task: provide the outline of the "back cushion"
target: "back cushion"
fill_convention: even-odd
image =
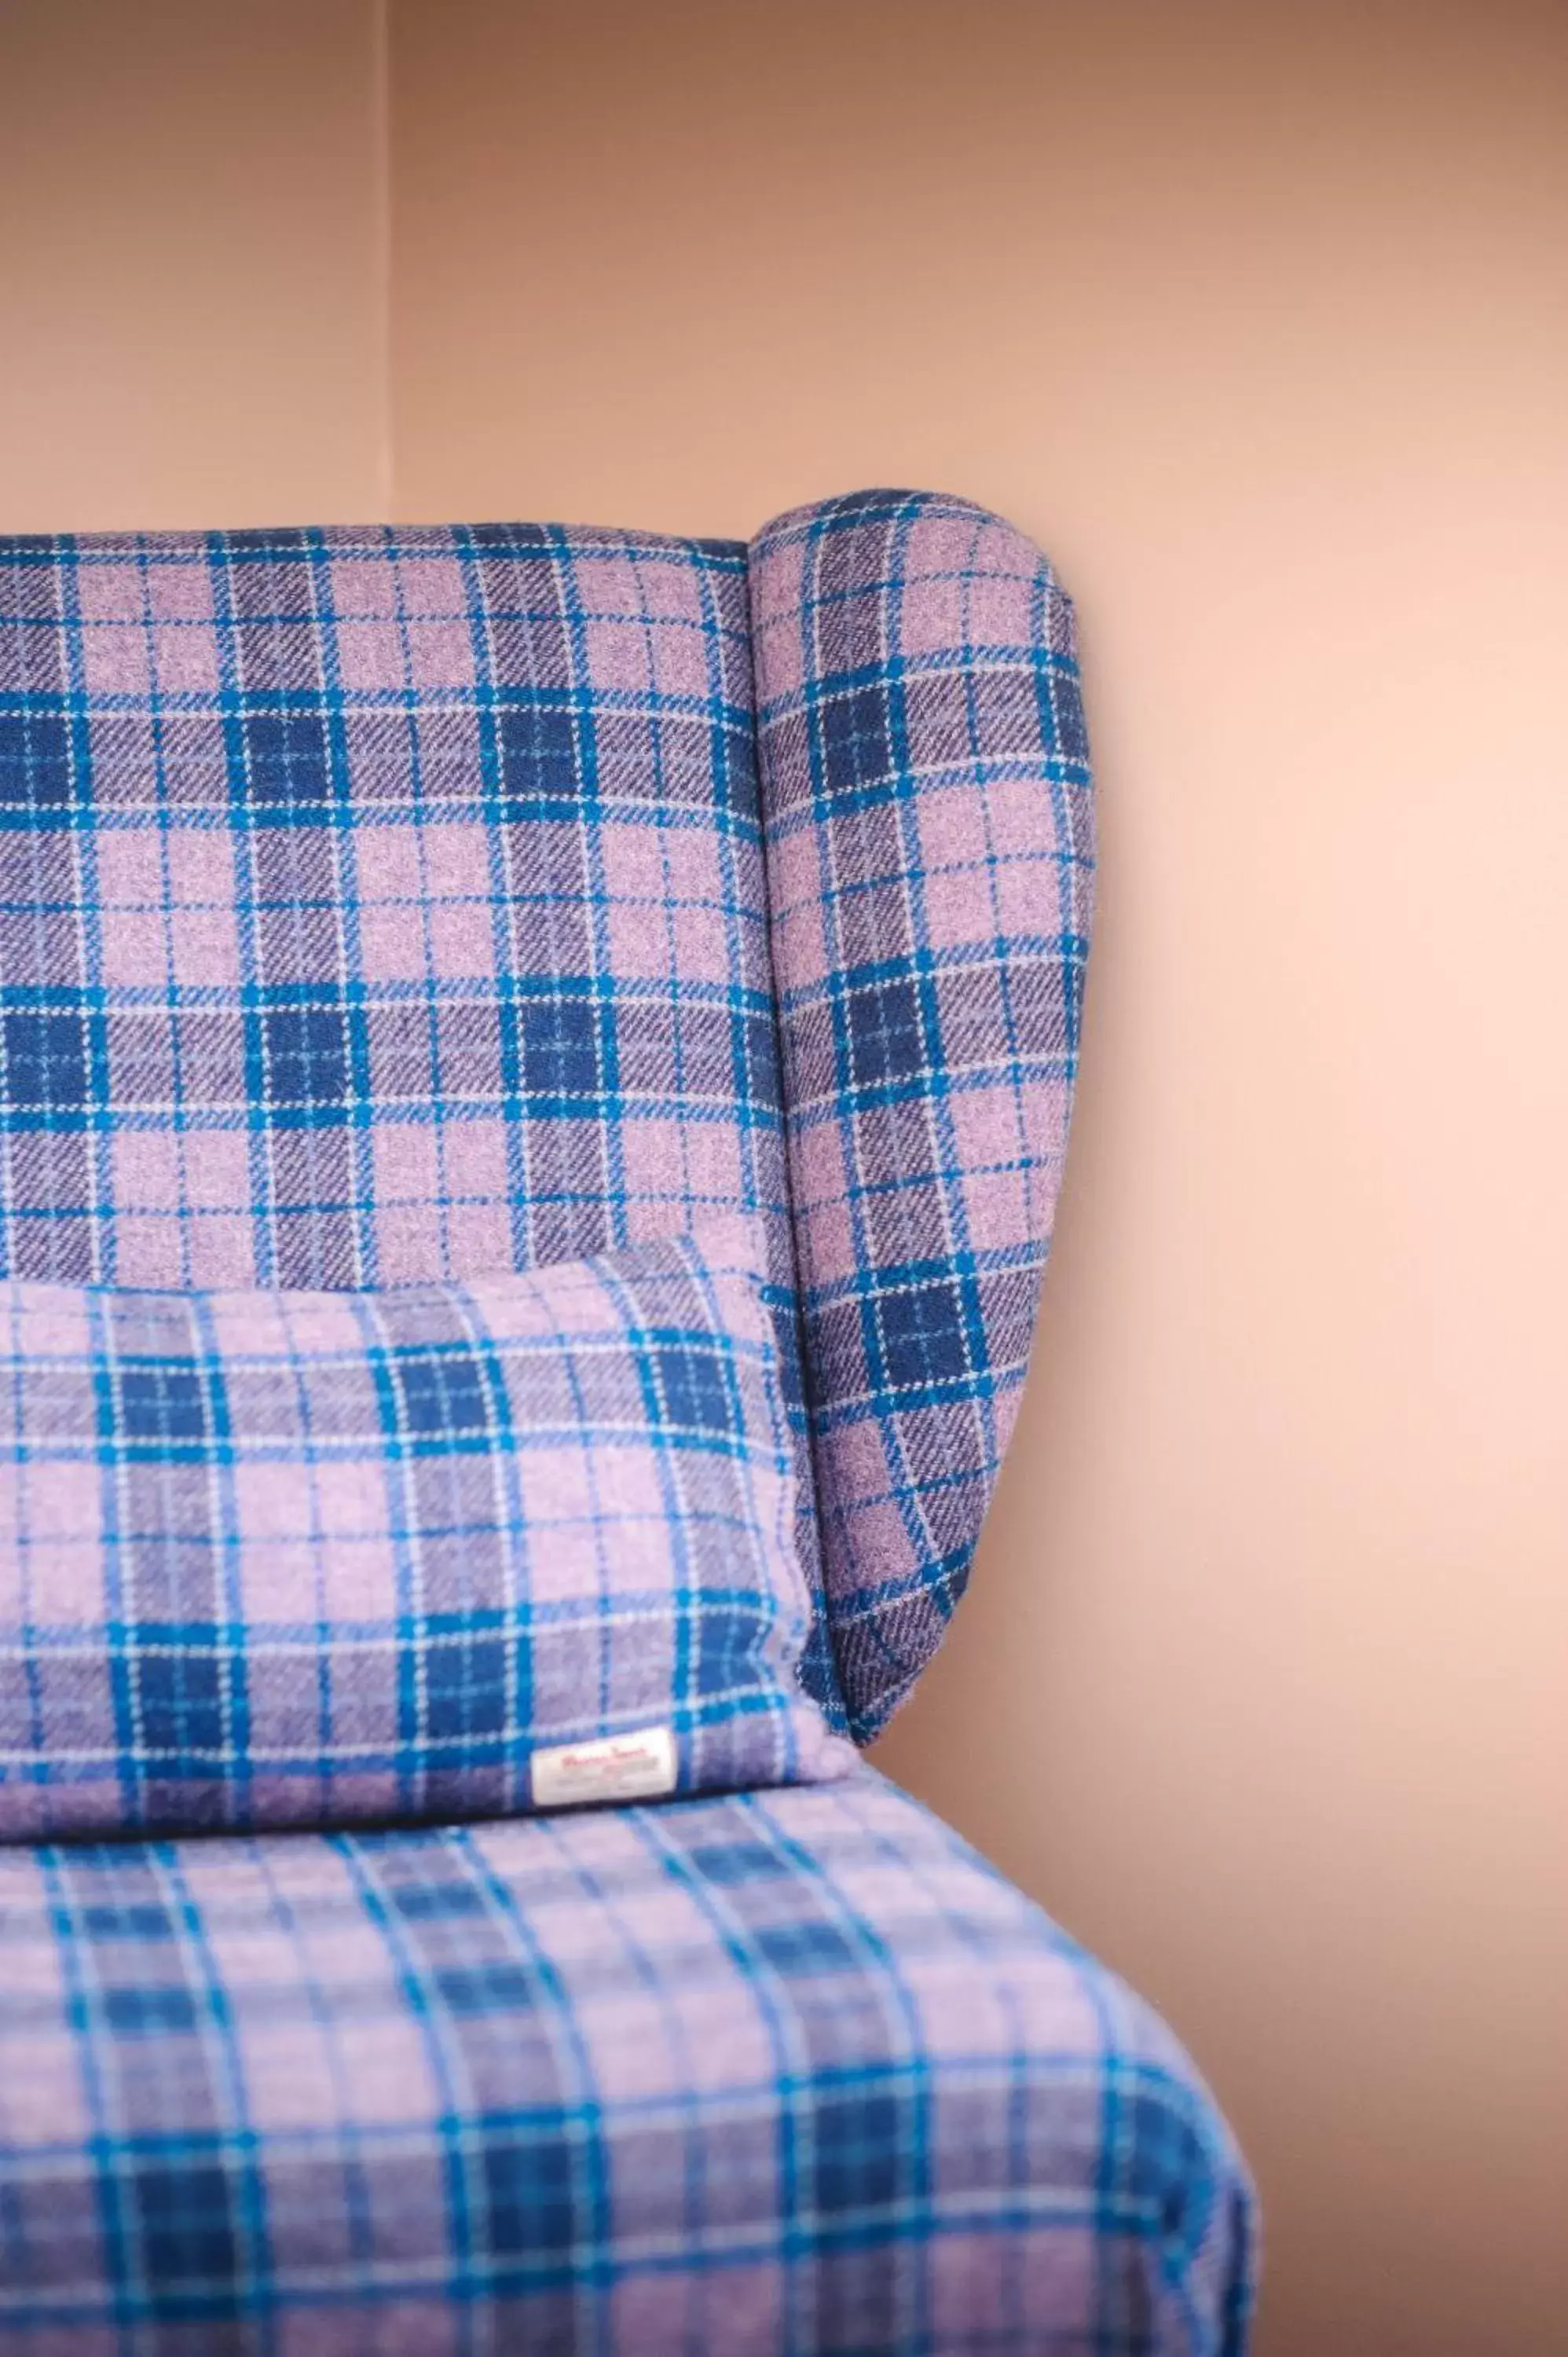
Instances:
[[[682,1228],[695,1212],[736,1207],[768,1214],[776,1276],[788,1282],[775,1032],[759,841],[744,547],[604,531],[501,526],[0,540],[0,1275],[145,1286],[365,1287],[525,1267]]]
[[[379,1816],[453,1816],[829,1776],[853,1757],[798,1689],[808,1602],[796,1548],[791,1452],[753,1222],[729,1216],[691,1234],[532,1272],[366,1292],[154,1290],[0,1282],[0,1841],[86,1832],[332,1824]]]

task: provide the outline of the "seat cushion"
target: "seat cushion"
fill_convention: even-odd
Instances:
[[[838,1784],[446,1829],[47,1848],[0,1854],[0,2352],[8,2357],[457,2357],[457,2352],[626,2352],[634,2357],[942,2357],[1009,2352],[1213,2357],[1239,2350],[1250,2296],[1250,2196],[1229,2136],[1178,2047],[1147,2009],[919,1806],[863,1766]]]

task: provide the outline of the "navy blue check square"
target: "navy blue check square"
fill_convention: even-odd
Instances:
[[[886,689],[878,684],[828,695],[822,708],[822,743],[829,791],[870,786],[886,779],[893,766]]]
[[[576,731],[571,713],[531,703],[501,710],[497,719],[502,791],[509,799],[575,799],[580,791],[580,766]]]
[[[423,1732],[433,1743],[466,1753],[472,1744],[499,1741],[508,1724],[512,1704],[508,1674],[510,1647],[503,1637],[445,1617],[427,1635],[423,1653]],[[421,1730],[411,1727],[409,1737],[413,1740]]]
[[[737,1428],[739,1406],[727,1361],[720,1351],[694,1337],[660,1344],[653,1353],[658,1395],[652,1408],[672,1433],[718,1437],[732,1436]]]
[[[844,1975],[854,1970],[857,1955],[854,1945],[840,1926],[821,1917],[793,1915],[776,1923],[763,1921],[753,1926],[753,1938],[758,1953],[776,1973],[788,1979]]]
[[[509,2139],[489,2142],[483,2154],[483,2184],[489,2244],[498,2254],[539,2261],[542,2255],[569,2251],[576,2235],[576,2211],[573,2178],[573,2140],[554,2135],[530,2134],[520,2126]]]
[[[918,1393],[961,1382],[971,1372],[972,1346],[963,1292],[959,1281],[946,1276],[893,1285],[876,1298],[873,1312],[886,1379],[896,1391]],[[974,1342],[978,1349],[982,1340],[977,1328]]]
[[[216,1370],[204,1370],[196,1359],[165,1358],[122,1358],[114,1370],[114,1437],[141,1446],[154,1455],[178,1449],[178,1444],[200,1444],[209,1437],[209,1418],[207,1376],[216,1379]]]
[[[390,1354],[402,1428],[415,1442],[461,1447],[465,1442],[482,1441],[490,1431],[492,1420],[490,1393],[478,1352],[468,1344],[457,1343],[400,1347]]]
[[[704,1599],[696,1624],[696,1662],[699,1687],[705,1693],[743,1692],[755,1680],[757,1637],[755,1616],[744,1603],[729,1603],[716,1597]]]
[[[814,2115],[815,2145],[814,2191],[818,2214],[829,2217],[884,2210],[902,2192],[903,2159],[913,2126],[907,2103],[891,2091],[873,2085],[827,2096],[820,2101]]]
[[[438,1966],[432,1976],[443,2004],[457,2018],[478,2019],[528,2012],[538,2004],[541,1994],[535,1976],[520,1964],[504,1957],[483,1957]],[[424,1922],[458,1920],[456,1908],[445,1917],[435,1911],[409,1914],[408,1920]]]
[[[331,753],[328,722],[319,713],[262,712],[245,715],[240,725],[242,794],[250,804],[272,806],[276,814],[306,819],[324,815],[333,797]]]
[[[168,1630],[148,1623],[138,1631],[138,1648],[134,1672],[137,1705],[133,1730],[156,1778],[190,1776],[217,1760],[226,1749],[226,1718],[219,1630],[185,1625]]]
[[[151,2038],[189,2031],[197,2026],[196,2006],[190,1991],[178,1984],[162,1985],[155,1982],[105,1986],[102,1995],[103,2021],[115,2036],[128,2039]]]
[[[49,1128],[81,1125],[91,1103],[88,1018],[82,1011],[21,1008],[0,1015],[0,1083],[11,1115],[19,1126]]]
[[[849,1081],[853,1087],[875,1087],[909,1081],[921,1073],[930,1061],[918,985],[910,978],[896,978],[881,982],[851,985],[847,1003]]]
[[[743,1010],[735,1017],[736,1074],[739,1091],[744,1102],[764,1105],[776,1101],[779,1092],[779,1045],[776,1021],[772,1010]]]
[[[61,823],[69,814],[73,791],[69,728],[63,715],[49,711],[0,712],[0,825],[48,826]]]
[[[547,997],[524,1006],[521,1017],[521,1064],[524,1092],[536,1110],[565,1114],[575,1110],[586,1117],[602,1118],[603,1060],[599,1033],[600,1011],[587,996]]]
[[[285,1125],[317,1126],[337,1125],[349,1119],[352,1092],[353,1060],[350,1013],[342,1006],[306,1005],[267,1008],[261,1016],[261,1064],[264,1100],[273,1116]]]
[[[165,2306],[172,2306],[177,2296],[220,2283],[231,2275],[238,2258],[229,2176],[214,2160],[142,2160],[127,2170],[147,2279]]]

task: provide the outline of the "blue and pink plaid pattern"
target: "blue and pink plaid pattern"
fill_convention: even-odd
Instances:
[[[585,1254],[686,1226],[704,1210],[784,1211],[773,1005],[757,806],[745,550],[610,532],[499,526],[0,541],[0,1274],[143,1286],[369,1286],[482,1274]]]
[[[761,1223],[788,1417],[816,1473],[799,1484],[798,1551],[819,1612],[803,1674],[833,1726],[875,1733],[932,1652],[962,1585],[1021,1383],[1065,1141],[1090,892],[1089,785],[1069,607],[1033,547],[963,500],[873,491],[801,510],[745,544],[510,524],[0,542],[0,1275],[14,1289],[92,1287],[117,1367],[137,1319],[191,1324],[195,1287],[304,1291],[272,1315],[347,1315],[374,1287],[375,1351],[405,1347],[402,1318],[582,1255],[624,1253],[736,1212]],[[1243,2357],[1252,2296],[1254,2217],[1245,2173],[1201,2082],[1150,2012],[926,1814],[862,1767],[817,1785],[451,1826],[0,1847],[0,2350],[15,2357]],[[136,1380],[91,1478],[118,1483],[144,1414],[173,1475],[191,1391]],[[28,1598],[26,1617],[69,1617],[70,1569]],[[423,1377],[380,1432],[411,1439]],[[69,1540],[89,1510],[73,1495],[51,1524]]]
[[[538,1749],[668,1729],[678,1791],[761,1785],[836,1771],[852,1758],[797,1684],[811,1609],[796,1555],[792,1455],[756,1233],[734,1220],[702,1240],[666,1242],[523,1275],[366,1293],[151,1293],[0,1282],[0,1838],[518,1812],[533,1804],[532,1760]]]
[[[1039,552],[1007,524],[961,500],[873,490],[804,509],[767,527],[750,550],[758,735],[790,1178],[826,1587],[841,1682],[854,1732],[865,1740],[883,1724],[935,1651],[962,1587],[1021,1391],[1065,1148],[1090,922],[1092,845],[1090,781],[1071,608]]]
[[[791,1400],[798,1397],[793,1291],[755,739],[745,546],[586,528],[506,524],[0,539],[0,1275],[144,1287],[375,1287],[521,1269],[680,1231],[714,1211],[763,1216]],[[812,1690],[843,1718],[821,1617],[808,1655]],[[801,1557],[811,1585],[819,1579],[811,1481],[800,1481]]]
[[[874,1733],[934,1650],[962,1584],[1021,1383],[1065,1135],[1089,915],[1089,784],[1069,605],[1036,552],[1007,526],[957,500],[871,492],[800,511],[743,545],[537,525],[0,541],[0,1274],[146,1286],[372,1286],[524,1267],[669,1232],[718,1208],[763,1213],[781,1303],[800,1267],[830,1618],[852,1727]],[[804,1484],[801,1554],[818,1577]]]
[[[926,1813],[864,1768],[836,1784],[451,1829],[0,1850],[0,2348],[16,2357],[1238,2357],[1243,2344],[1251,2211],[1236,2154],[1190,2067],[1146,2009]]]

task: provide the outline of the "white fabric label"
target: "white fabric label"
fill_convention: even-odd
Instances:
[[[537,1749],[530,1760],[533,1805],[547,1808],[654,1797],[673,1792],[678,1776],[673,1730],[666,1724],[636,1732]]]

